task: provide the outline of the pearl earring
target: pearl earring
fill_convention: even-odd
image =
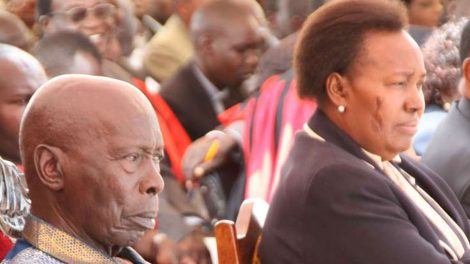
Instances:
[[[340,113],[344,113],[345,111],[345,106],[344,105],[340,105],[338,106],[338,110]]]

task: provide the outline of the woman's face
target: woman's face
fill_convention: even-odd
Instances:
[[[380,156],[385,160],[391,159],[399,153],[408,149],[411,145],[412,137],[416,132],[419,119],[423,113],[424,105],[424,99],[422,89],[425,73],[425,69],[421,52],[418,46],[406,32],[389,33],[375,32],[366,35],[361,51],[354,63],[350,72],[341,78],[341,84],[344,89],[344,104],[347,110],[339,116],[347,127],[343,127],[348,134],[366,150]]]
[[[410,24],[423,26],[430,27],[436,27],[438,23],[439,19],[443,12],[443,5],[442,0],[412,0],[408,7],[408,11],[409,19]]]

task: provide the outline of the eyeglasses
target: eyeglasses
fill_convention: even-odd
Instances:
[[[117,10],[116,6],[112,4],[108,3],[101,3],[89,8],[81,7],[75,7],[63,12],[54,12],[49,14],[53,16],[56,15],[61,15],[65,16],[73,22],[75,23],[79,23],[86,19],[89,14],[93,14],[96,18],[103,19],[107,19],[115,15]]]

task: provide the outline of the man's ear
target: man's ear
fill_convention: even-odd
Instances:
[[[52,190],[57,191],[62,190],[64,185],[63,171],[62,170],[60,161],[63,153],[59,148],[41,144],[36,147],[34,153],[34,160],[37,172],[38,177],[45,186]]]
[[[197,47],[201,53],[205,56],[206,56],[212,53],[212,46],[213,42],[212,37],[208,34],[202,34],[197,38],[196,43]]]
[[[332,103],[336,106],[342,106],[347,107],[347,99],[348,93],[346,83],[346,81],[343,76],[342,76],[338,73],[332,73],[327,77],[326,82],[326,88],[327,96]]]
[[[48,30],[46,29],[50,26],[51,18],[51,17],[47,15],[41,15],[38,20],[39,29],[42,34]]]

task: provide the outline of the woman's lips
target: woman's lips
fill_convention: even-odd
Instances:
[[[418,121],[413,121],[409,122],[403,123],[399,125],[398,124],[398,128],[408,134],[414,135],[417,132],[418,128]]]

